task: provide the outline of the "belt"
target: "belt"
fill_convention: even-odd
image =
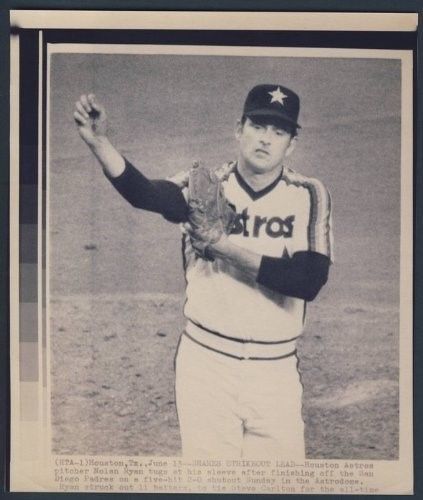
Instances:
[[[217,332],[205,328],[189,319],[186,330],[182,333],[192,341],[203,347],[220,354],[240,360],[276,360],[286,358],[296,354],[296,338],[279,341],[259,341],[249,340],[226,336]]]

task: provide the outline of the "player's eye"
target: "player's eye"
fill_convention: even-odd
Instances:
[[[287,135],[287,131],[286,131],[282,129],[276,129],[276,135],[280,136],[284,136]]]

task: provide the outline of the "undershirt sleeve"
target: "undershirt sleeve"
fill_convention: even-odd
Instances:
[[[312,301],[326,282],[328,278],[330,263],[330,259],[325,255],[311,251],[301,251],[295,253],[292,257],[288,258],[284,257],[280,258],[265,256],[262,257],[257,279],[258,283],[266,287],[288,296],[299,298],[308,301]]]
[[[125,170],[120,176],[113,178],[104,173],[116,190],[134,207],[161,214],[166,219],[172,222],[178,223],[187,221],[188,207],[180,187],[168,180],[150,180],[146,177],[127,160],[125,158]]]

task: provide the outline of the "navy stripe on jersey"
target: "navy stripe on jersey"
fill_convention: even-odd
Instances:
[[[182,236],[182,242],[181,240],[182,246],[182,262],[184,273],[186,274],[188,264],[187,261],[187,241],[188,235],[185,233],[183,233]]]
[[[311,248],[311,242],[315,239],[314,230],[317,220],[317,210],[314,208],[317,204],[317,194],[314,186],[309,184],[305,186],[308,190],[310,194],[309,219],[307,229],[307,239],[309,247],[309,251]]]
[[[264,196],[273,190],[278,184],[282,178],[283,174],[283,170],[281,173],[273,182],[264,188],[258,191],[255,191],[243,178],[240,174],[237,166],[234,170],[234,173],[237,180],[242,189],[249,195],[251,199],[256,200]]]
[[[302,322],[304,326],[305,323],[307,308],[307,303],[308,302],[304,301],[303,307],[303,311]]]

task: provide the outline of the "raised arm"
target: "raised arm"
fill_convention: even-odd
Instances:
[[[119,177],[125,171],[125,161],[123,157],[110,142],[107,136],[108,120],[105,108],[96,101],[94,94],[82,95],[75,105],[74,118],[80,136],[90,149],[101,164],[107,176],[111,178]]]
[[[82,95],[75,105],[74,118],[80,136],[90,149],[103,167],[103,171],[114,187],[132,206],[161,214],[168,220],[172,222],[185,222],[187,217],[187,206],[180,187],[177,183],[166,180],[150,180],[121,155],[117,149],[111,144],[107,136],[108,121],[105,108],[97,102],[93,94]]]

